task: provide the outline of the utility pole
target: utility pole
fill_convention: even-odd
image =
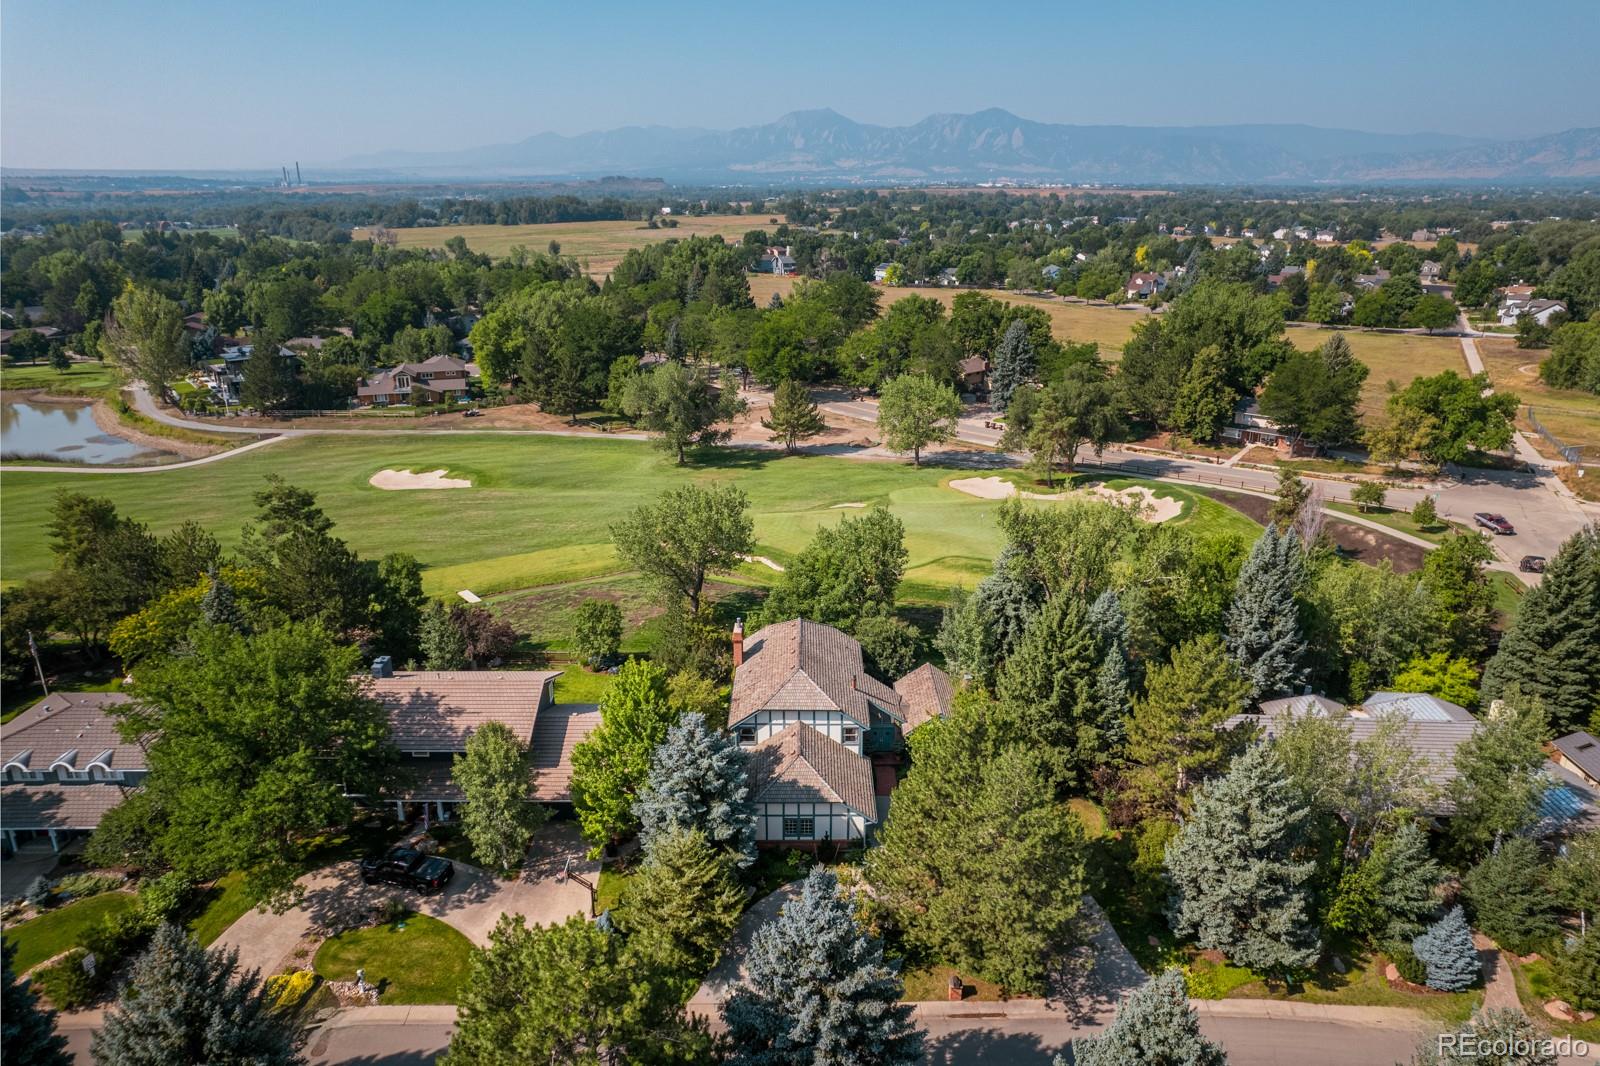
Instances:
[[[38,678],[45,695],[49,695],[49,688],[43,672],[38,650],[31,628],[27,633],[29,649],[35,665]]]

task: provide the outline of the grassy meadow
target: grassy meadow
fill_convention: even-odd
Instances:
[[[158,535],[191,518],[204,524],[231,550],[254,509],[250,498],[270,472],[315,492],[343,538],[364,556],[409,551],[424,564],[427,591],[445,596],[467,588],[484,597],[547,586],[581,586],[627,575],[611,546],[608,524],[671,486],[691,482],[736,484],[750,496],[758,553],[783,564],[803,548],[818,529],[862,510],[838,505],[885,503],[904,522],[910,559],[905,590],[907,600],[938,601],[953,583],[970,586],[987,574],[1002,539],[993,519],[999,504],[950,489],[946,482],[971,473],[893,463],[719,449],[696,465],[677,468],[662,453],[640,442],[601,439],[420,434],[415,436],[297,438],[214,464],[139,476],[12,472],[3,474],[6,535],[0,545],[0,576],[7,584],[48,573],[52,563],[44,527],[53,497],[61,489],[110,497],[122,512],[147,523]],[[1237,512],[1181,487],[1157,484],[1157,493],[1182,498],[1186,511],[1178,521],[1251,534],[1256,527]],[[386,468],[432,470],[473,481],[472,489],[385,492],[368,484],[371,475]],[[778,574],[762,564],[748,563],[729,579],[736,584],[770,584]]]
[[[693,236],[719,236],[736,243],[751,229],[771,229],[770,216],[745,215],[676,216],[677,226],[651,229],[638,220],[605,220],[504,226],[492,224],[404,228],[390,230],[401,248],[442,248],[453,236],[462,236],[473,251],[500,257],[519,245],[543,253],[552,239],[561,245],[561,253],[587,262],[588,274],[598,279],[605,278],[628,250],[656,242]],[[355,240],[367,239],[368,232],[360,227],[351,234]]]
[[[1548,351],[1519,349],[1512,338],[1480,338],[1475,343],[1496,390],[1513,392],[1524,405],[1532,406],[1540,422],[1567,445],[1586,446],[1593,452],[1600,452],[1600,396],[1578,390],[1555,389],[1545,384],[1538,376],[1538,365],[1549,355]],[[1519,415],[1519,427],[1531,429],[1523,410]]]

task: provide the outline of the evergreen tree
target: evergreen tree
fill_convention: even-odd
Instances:
[[[703,974],[734,930],[743,911],[744,893],[732,871],[731,856],[712,845],[700,831],[673,826],[656,836],[641,868],[625,889],[615,917],[617,927],[627,936],[641,940],[641,947],[650,957],[679,972]]]
[[[1300,630],[1296,595],[1305,578],[1305,559],[1298,536],[1292,532],[1281,533],[1270,525],[1255,543],[1240,572],[1227,616],[1226,645],[1251,687],[1251,696],[1257,699],[1289,692],[1303,680],[1306,646]]]
[[[1186,806],[1189,795],[1196,783],[1221,770],[1245,738],[1242,731],[1221,728],[1229,718],[1243,712],[1249,687],[1215,635],[1209,634],[1184,643],[1174,650],[1170,663],[1156,665],[1147,673],[1145,697],[1135,702],[1128,727],[1127,760],[1130,764],[1131,790],[1146,810],[1176,815]]]
[[[1265,973],[1283,973],[1312,966],[1319,955],[1319,936],[1313,921],[1307,883],[1315,876],[1315,862],[1297,860],[1296,852],[1309,809],[1296,805],[1296,795],[1271,746],[1256,745],[1237,758],[1225,776],[1200,790],[1191,816],[1167,847],[1164,862],[1173,888],[1168,917],[1176,934],[1194,937],[1201,948],[1224,951],[1234,963]]]
[[[73,1058],[67,1051],[66,1039],[55,1031],[55,1011],[40,1006],[36,995],[30,986],[17,980],[13,967],[14,947],[7,940],[0,949],[0,992],[0,1044],[5,1050],[6,1062],[26,1066],[72,1066]]]
[[[762,427],[772,432],[772,441],[783,441],[786,453],[793,454],[799,442],[816,436],[828,429],[818,405],[812,401],[806,387],[798,380],[786,379],[776,388],[767,418],[761,421]]]
[[[1558,985],[1567,1001],[1576,1008],[1590,1010],[1600,1009],[1600,933],[1591,926],[1585,933],[1571,939],[1553,956],[1551,963]]]
[[[209,585],[201,600],[200,607],[201,616],[207,624],[226,626],[237,631],[244,631],[244,619],[232,585],[219,575],[214,565],[208,572]]]
[[[547,809],[529,798],[532,775],[530,759],[515,734],[504,724],[493,720],[476,729],[466,742],[464,753],[453,759],[452,776],[463,790],[462,823],[476,859],[484,866],[498,870],[510,870],[519,865],[526,852],[530,837],[546,819]]]
[[[787,904],[778,918],[757,931],[747,959],[749,984],[724,1003],[722,1011],[735,1051],[725,1060],[732,1066],[771,1066],[825,1062],[833,1066],[911,1066],[921,1062],[925,1033],[913,1027],[910,1005],[899,1002],[904,987],[896,971],[884,961],[882,943],[859,929],[832,873],[819,867],[810,872],[797,898]]]
[[[1376,908],[1381,924],[1375,928],[1387,942],[1403,941],[1419,933],[1438,906],[1437,889],[1444,876],[1440,866],[1429,854],[1426,834],[1414,821],[1406,821],[1395,833],[1378,839],[1366,861],[1377,871],[1378,896]]]
[[[1105,650],[1095,682],[1095,692],[1103,720],[1107,723],[1110,742],[1119,748],[1124,741],[1126,732],[1125,723],[1130,707],[1132,686],[1128,654],[1129,640],[1129,625],[1116,592],[1107,588],[1091,605],[1087,618],[1089,624],[1099,636]]]
[[[1311,498],[1311,490],[1295,469],[1288,466],[1279,467],[1276,497],[1268,515],[1269,523],[1282,533],[1294,528],[1299,514]]]
[[[93,1036],[92,1053],[98,1066],[168,1066],[173,1063],[206,1063],[215,1066],[287,1066],[304,1062],[298,1050],[299,1037],[291,1022],[274,1011],[256,972],[237,974],[237,949],[206,951],[182,928],[166,922],[156,932],[147,950],[135,961],[114,1009],[106,1015],[102,1029]]]
[[[491,933],[489,947],[474,951],[469,976],[459,996],[458,1021],[448,1050],[439,1060],[443,1066],[524,1066],[528,1063],[610,1064],[614,1063],[699,1064],[712,1061],[712,1044],[703,1021],[686,1016],[673,974],[630,942],[575,914],[560,925],[528,927],[522,916],[505,914]]]
[[[1514,689],[1542,700],[1558,735],[1585,727],[1600,729],[1600,634],[1600,525],[1591,524],[1568,540],[1549,563],[1540,584],[1528,592],[1513,623],[1483,675],[1481,697],[1485,705]]]
[[[1463,879],[1466,900],[1472,908],[1476,926],[1502,947],[1520,954],[1534,950],[1538,943],[1557,929],[1553,911],[1555,900],[1546,879],[1546,864],[1537,844],[1527,837],[1510,837],[1469,871]]]
[[[1049,598],[1033,617],[1014,653],[1008,658],[998,678],[997,694],[1018,730],[1017,738],[1044,755],[1057,782],[1075,782],[1109,757],[1116,727],[1108,721],[1097,697],[1097,680],[1104,651],[1100,637],[1088,621],[1085,603],[1075,595],[1061,593]]]
[[[1516,703],[1490,714],[1454,753],[1455,776],[1448,785],[1455,812],[1447,827],[1451,848],[1464,865],[1479,857],[1505,835],[1521,833],[1538,823],[1541,802],[1552,781],[1543,769],[1547,760],[1543,747],[1547,729],[1540,705],[1522,705],[1520,693],[1509,694]]]
[[[1198,1013],[1188,1004],[1183,973],[1178,969],[1170,969],[1151,979],[1121,1002],[1111,1025],[1100,1036],[1072,1041],[1074,1066],[1227,1066],[1225,1050],[1200,1035]],[[1066,1066],[1065,1059],[1057,1056],[1054,1066]]]
[[[973,595],[975,610],[984,623],[992,639],[992,653],[997,662],[1009,657],[1020,643],[1029,623],[1045,600],[1045,589],[1028,573],[1027,556],[1008,544],[997,556],[991,574],[979,583]]]
[[[1037,373],[1037,356],[1025,322],[1017,318],[1011,322],[993,353],[989,377],[991,402],[996,410],[1005,411],[1015,390],[1031,381]]]
[[[623,665],[600,701],[601,724],[573,749],[571,791],[574,809],[585,836],[598,848],[604,844],[624,838],[638,829],[639,823],[632,808],[637,793],[646,785],[652,755],[679,716],[671,702],[666,671],[645,660],[631,659]]]
[[[892,913],[910,945],[1017,993],[1042,990],[1051,949],[1061,943],[1079,908],[1084,885],[1084,838],[1075,818],[1058,804],[1041,753],[1018,745],[986,702],[965,695],[949,717],[925,723],[912,736],[912,770],[896,789],[893,807],[879,846],[868,852],[867,877],[877,899]]]
[[[1412,941],[1412,950],[1417,959],[1426,966],[1426,986],[1448,992],[1464,991],[1478,981],[1481,973],[1481,962],[1462,908],[1458,905]]]
[[[1522,1010],[1514,1008],[1494,1008],[1475,1012],[1468,1022],[1455,1028],[1452,1033],[1459,1038],[1451,1045],[1430,1034],[1422,1039],[1411,1066],[1558,1066],[1559,1061],[1546,1032],[1534,1024]]]
[[[433,600],[423,609],[419,630],[419,643],[424,668],[428,670],[444,671],[464,669],[468,664],[465,638],[451,616],[449,608],[441,601]]]
[[[714,845],[732,852],[739,866],[748,866],[756,857],[756,809],[749,793],[746,755],[731,736],[708,727],[703,714],[687,713],[668,729],[665,739],[652,753],[648,777],[632,808],[639,822],[641,845],[648,855],[660,838],[676,829],[696,830]]]

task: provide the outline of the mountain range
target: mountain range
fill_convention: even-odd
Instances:
[[[858,123],[829,109],[792,112],[771,123],[725,131],[657,126],[626,127],[571,136],[541,133],[517,142],[451,151],[389,151],[342,160],[338,169],[442,177],[588,177],[623,174],[735,184],[824,183],[876,184],[986,181],[1163,184],[1376,182],[1383,181],[1533,181],[1600,177],[1600,128],[1576,129],[1514,141],[1429,133],[1389,134],[1282,124],[1157,127],[1055,124],[1030,121],[996,108],[971,114],[936,114],[910,126],[894,127]]]

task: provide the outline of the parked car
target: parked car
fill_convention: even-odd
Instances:
[[[363,881],[368,884],[387,883],[416,889],[424,894],[432,894],[443,890],[454,874],[453,863],[440,857],[428,855],[414,849],[396,846],[381,856],[370,856],[361,860],[360,868]]]
[[[1513,535],[1515,530],[1512,524],[1501,515],[1487,512],[1478,512],[1473,515],[1476,524],[1498,535]]]
[[[482,417],[483,413],[479,408],[470,408],[463,412],[463,417],[469,418],[474,417]]]
[[[1524,572],[1533,573],[1543,573],[1546,568],[1546,558],[1542,556],[1529,555],[1523,557],[1519,563],[1519,569]]]

